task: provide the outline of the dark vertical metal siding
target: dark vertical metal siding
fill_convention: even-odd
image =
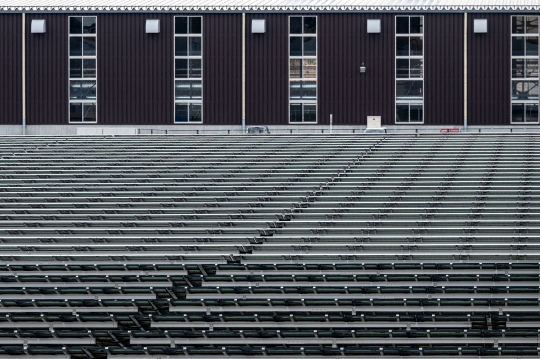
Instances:
[[[0,125],[22,124],[22,21],[22,14],[2,14],[0,17]]]
[[[242,125],[242,14],[208,14],[203,16],[203,101],[204,125]]]
[[[511,70],[510,39],[511,35],[510,30],[511,14],[469,14],[468,20],[468,125],[510,125],[510,82]],[[488,33],[474,34],[473,29],[473,22],[475,18],[488,19]]]
[[[463,28],[464,14],[439,13],[437,14],[425,14],[424,19],[424,66],[425,70],[424,79],[424,125],[463,125],[463,107],[464,103],[463,78],[464,73]]]
[[[66,15],[41,13],[42,14],[26,14],[26,48],[27,80],[26,84],[27,102],[27,125],[37,125],[68,124],[68,21]],[[30,33],[32,19],[46,19],[46,34],[34,34]]]
[[[242,14],[205,14],[203,19],[203,102],[204,124],[217,125],[242,125],[241,102],[242,28]]]
[[[318,114],[319,124],[329,124],[329,115],[333,113],[333,125],[365,125],[369,115],[382,116],[383,125],[394,124],[394,118],[394,14],[382,14],[340,13],[338,14],[318,14],[318,105]],[[369,18],[381,19],[381,34],[367,34],[367,22]],[[363,62],[367,69],[366,73],[360,74],[359,68]]]
[[[98,42],[98,123],[108,125],[168,125],[173,124],[174,91],[173,14],[111,14],[97,14]],[[160,19],[160,34],[146,34],[145,29],[146,19]]]
[[[260,13],[262,14],[246,14],[246,124],[283,125],[288,125],[288,14]],[[266,19],[266,34],[251,34],[251,19]]]

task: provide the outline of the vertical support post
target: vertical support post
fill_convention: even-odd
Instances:
[[[467,122],[468,110],[468,104],[467,100],[468,94],[468,59],[467,61],[468,53],[468,20],[467,12],[464,13],[464,80],[463,78],[464,84],[464,124],[463,122],[464,130],[466,133],[468,124]]]
[[[330,134],[332,134],[333,118],[333,114],[330,114],[330,120],[329,124],[330,122],[329,130]]]
[[[246,128],[246,107],[245,109],[246,103],[246,93],[245,82],[246,78],[245,69],[246,64],[245,53],[245,49],[246,27],[246,20],[245,13],[242,13],[242,81],[242,133],[245,134]]]
[[[25,27],[26,29],[26,21],[25,14],[23,11],[22,16],[22,136],[26,135],[26,65],[25,60],[26,56],[25,52],[26,52],[25,48],[26,32]]]

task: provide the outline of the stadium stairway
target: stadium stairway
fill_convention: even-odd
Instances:
[[[437,135],[215,136],[5,137],[0,144],[0,359],[29,357],[50,358],[251,358],[267,356],[278,359],[297,357],[320,358],[488,357],[537,358],[540,352],[540,170],[538,136],[513,134],[445,134]]]

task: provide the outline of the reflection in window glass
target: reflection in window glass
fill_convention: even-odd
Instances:
[[[396,59],[396,77],[401,78],[409,78],[409,59]]]
[[[303,62],[303,77],[306,78],[316,78],[317,72],[317,60],[315,59],[304,59]]]
[[[84,59],[83,62],[84,66],[83,75],[84,78],[95,78],[96,76],[96,59]]]
[[[296,123],[317,122],[316,112],[317,90],[317,18],[313,16],[289,16],[289,123]],[[304,79],[310,79],[306,82]]]
[[[290,59],[290,78],[301,78],[301,73],[302,75],[301,68],[302,60],[300,59]]]
[[[422,34],[423,32],[423,17],[417,16],[411,16],[410,19],[410,34]]]
[[[83,121],[88,122],[96,122],[97,118],[96,113],[96,104],[94,103],[83,103]]]
[[[397,104],[396,107],[396,122],[408,123],[409,121],[409,105],[407,104]]]
[[[187,34],[188,32],[188,18],[186,17],[176,17],[175,20],[175,34]]]
[[[302,121],[302,104],[291,104],[290,107],[290,122],[293,123],[301,123]]]
[[[312,104],[304,104],[304,122],[307,122],[314,123],[317,121],[316,118],[316,105]]]
[[[84,37],[83,40],[83,55],[86,56],[95,56],[96,54],[96,37]]]
[[[175,56],[187,56],[188,54],[188,38],[186,37],[175,37]]]
[[[404,100],[409,99],[422,99],[422,81],[406,81],[400,80],[396,82],[396,98]]]
[[[538,78],[539,75],[538,70],[538,60],[534,59],[527,59],[526,64],[526,75],[528,78],[535,77],[533,78]]]
[[[538,37],[534,37],[528,36],[526,38],[526,55],[529,56],[538,56]]]
[[[512,81],[512,100],[538,100],[538,93],[539,95],[538,86],[538,81]]]
[[[310,34],[315,34],[316,32],[316,17],[303,17],[304,23],[304,29],[303,33]]]
[[[188,59],[175,59],[175,77],[178,78],[188,78]]]
[[[423,59],[411,59],[410,62],[410,77],[413,78],[423,78]]]
[[[527,17],[526,18],[526,33],[531,34],[537,34],[538,32],[538,28],[539,20],[537,16],[529,16]]]
[[[70,34],[82,34],[82,17],[70,17],[69,24],[70,30]]]
[[[190,37],[189,40],[189,56],[200,56],[202,51],[201,48],[201,37]]]
[[[202,99],[202,85],[200,81],[176,81],[175,89],[175,99],[179,100],[194,99]]]
[[[70,59],[70,78],[81,78],[82,76],[82,59]]]
[[[522,59],[512,59],[512,77],[515,78],[521,78],[525,76],[524,66],[525,62],[525,59],[520,58]]]
[[[83,20],[83,33],[86,34],[95,34],[96,32],[96,18],[94,17],[84,17]]]
[[[423,46],[424,41],[423,28],[423,16],[395,16],[396,28],[395,39],[396,43],[395,94],[395,122],[403,124],[410,123],[423,123],[423,55],[424,51]]]
[[[202,54],[203,50],[202,41],[202,33],[203,29],[201,16],[177,16],[175,19],[174,52],[175,78],[184,80],[175,80],[175,98],[174,123],[181,123],[202,122]],[[200,79],[198,80],[187,80],[189,79]]]
[[[300,34],[303,32],[302,29],[303,28],[302,21],[302,17],[290,17],[290,34]]]
[[[82,122],[82,103],[70,103],[69,108],[69,121],[72,122]]]
[[[418,55],[416,56],[421,56],[423,53],[423,37],[411,36],[410,39],[410,55],[413,56]]]
[[[539,43],[538,30],[538,16],[511,16],[512,39],[511,58],[511,123],[538,123],[539,79],[538,64],[539,60],[538,41]]]
[[[512,37],[512,56],[524,56],[524,37],[519,36],[521,37]]]
[[[316,38],[314,37],[304,37],[304,48],[303,55],[306,56],[316,56]]]
[[[303,52],[302,51],[302,37],[295,37],[291,36],[290,39],[290,56],[302,56]]]
[[[96,55],[97,45],[97,17],[93,16],[75,16],[68,19],[70,31],[69,38],[69,122],[97,122],[97,60]]]
[[[515,34],[520,34],[524,33],[524,17],[522,16],[513,16],[512,19],[512,33]]]
[[[396,55],[401,56],[408,56],[409,54],[409,37],[397,37],[396,40]]]
[[[409,34],[409,17],[404,17],[398,16],[400,17],[396,17],[396,34]]]
[[[70,51],[69,52],[70,56],[82,56],[82,37],[70,37],[69,42],[69,47]]]
[[[190,17],[189,20],[189,28],[190,34],[201,34],[202,32],[202,21],[201,17]]]

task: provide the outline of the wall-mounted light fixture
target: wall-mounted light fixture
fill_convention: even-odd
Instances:
[[[380,33],[381,31],[381,20],[379,19],[368,19],[367,22],[367,33]]]
[[[31,23],[31,33],[45,33],[46,31],[46,20],[44,19],[33,19]]]
[[[363,62],[359,69],[360,73],[366,73],[366,68]]]
[[[252,28],[252,33],[265,33],[266,29],[266,24],[265,19],[252,19],[252,25],[251,30]]]
[[[474,33],[487,33],[488,27],[488,23],[487,19],[474,19]]]
[[[145,32],[148,33],[159,33],[160,31],[160,20],[158,19],[147,19],[146,21],[146,25]]]

